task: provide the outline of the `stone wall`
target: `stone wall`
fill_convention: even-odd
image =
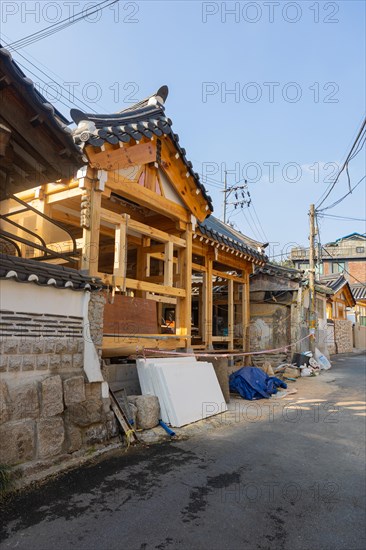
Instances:
[[[348,320],[334,320],[334,327],[335,341],[337,353],[345,353],[352,352],[353,348],[353,342],[352,321]]]
[[[0,382],[0,463],[11,465],[37,460],[51,459],[59,455],[69,454],[91,445],[103,442],[117,435],[117,429],[114,415],[110,410],[109,399],[102,399],[101,383],[87,383],[81,371],[80,373],[45,374],[37,377],[32,376],[20,377],[16,380],[7,380],[3,378]]]
[[[102,343],[104,297],[102,293],[91,292],[87,312],[82,313],[82,306],[87,295],[70,291],[63,294],[65,301],[64,311],[71,312],[70,302],[74,302],[73,309],[80,314],[61,315],[62,305],[52,308],[53,302],[48,300],[47,288],[39,297],[43,302],[35,301],[34,312],[20,311],[14,298],[14,305],[1,312],[0,355],[0,463],[16,465],[32,461],[49,461],[80,450],[94,444],[106,442],[118,433],[115,417],[111,410],[107,384],[103,379],[99,366],[100,350],[96,356],[96,369],[93,373],[98,379],[87,377],[87,346],[100,347]],[[54,289],[56,303],[61,291]],[[35,285],[25,285],[31,294]],[[20,284],[14,283],[14,297]],[[41,313],[43,306],[47,313]]]

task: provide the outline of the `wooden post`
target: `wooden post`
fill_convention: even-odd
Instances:
[[[250,303],[249,280],[249,273],[244,272],[243,275],[245,282],[243,285],[243,301],[242,305],[243,309],[243,351],[250,351]],[[248,366],[251,362],[251,356],[245,356],[244,364]]]
[[[228,345],[231,350],[234,348],[234,282],[231,278],[228,281],[228,334],[229,340]]]
[[[309,332],[311,335],[309,339],[309,344],[310,350],[314,355],[315,349],[315,335],[316,325],[315,302],[315,209],[314,204],[311,204],[309,213],[310,233],[309,239],[310,243],[309,252],[309,282],[310,300],[309,323]]]
[[[207,270],[205,274],[205,300],[206,306],[205,310],[206,315],[205,320],[205,341],[207,349],[212,349],[212,343],[213,321],[213,293],[212,274],[213,262],[210,257],[206,257],[206,266]]]
[[[185,232],[186,247],[181,249],[178,251],[179,257],[180,283],[180,287],[186,290],[186,297],[177,299],[176,316],[176,334],[182,336],[187,336],[186,343],[187,348],[191,347],[191,295],[192,273],[192,229],[190,224],[187,224],[187,228]]]
[[[150,248],[151,239],[147,237],[142,237],[142,246],[137,247],[137,265],[136,272],[137,280],[144,281],[150,276],[150,254],[145,250]],[[144,291],[135,290],[135,297],[146,298],[148,294]]]
[[[93,182],[91,180],[90,185],[90,189],[86,189],[86,203],[82,217],[83,235],[82,258],[81,265],[81,269],[87,271],[90,276],[96,276],[98,272],[99,246],[100,219],[101,209],[101,192],[96,190]]]
[[[166,243],[165,244],[165,249],[164,272],[164,285],[167,286],[172,287],[173,285],[173,258],[174,246],[172,242],[168,242]]]
[[[121,290],[124,292],[126,289],[127,261],[127,249],[128,245],[127,240],[127,230],[129,215],[125,214],[121,214],[121,223],[116,227],[115,232],[115,243],[114,264],[114,268],[113,272],[115,276],[121,277],[123,278],[123,282]]]

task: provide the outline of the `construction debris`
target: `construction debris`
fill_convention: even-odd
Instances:
[[[174,427],[179,427],[208,417],[226,411],[227,407],[213,367],[211,363],[197,361],[195,357],[184,357],[180,358],[169,358],[137,359],[137,367],[142,393],[146,396],[156,396],[160,402],[161,421]]]

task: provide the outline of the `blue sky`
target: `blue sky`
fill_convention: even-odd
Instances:
[[[13,56],[49,98],[62,92],[64,105],[56,98],[52,101],[64,114],[69,115],[70,100],[83,111],[89,108],[73,100],[71,89],[93,110],[99,112],[116,112],[154,92],[164,83],[171,90],[165,108],[197,172],[209,175],[207,187],[214,201],[216,216],[222,217],[222,191],[223,171],[227,168],[229,185],[247,178],[255,210],[228,209],[234,226],[251,237],[272,242],[270,254],[279,254],[293,244],[307,245],[309,204],[318,200],[347,154],[361,124],[365,109],[365,2],[348,0],[337,2],[191,2],[164,1],[120,2],[118,8],[104,10],[97,22],[84,21],[21,50]],[[4,2],[1,8],[1,24],[4,42],[14,41],[68,16],[73,7],[76,13],[93,2]],[[365,232],[365,222],[329,220],[321,220],[321,240],[326,242],[355,231]],[[344,202],[328,213],[365,219],[365,181]],[[352,186],[364,175],[364,150],[350,165]],[[324,206],[347,192],[347,179],[343,175]],[[54,91],[44,85],[54,80],[67,89]],[[37,66],[33,68],[19,53]]]

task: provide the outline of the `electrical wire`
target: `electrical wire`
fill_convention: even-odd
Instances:
[[[322,201],[317,205],[317,211],[322,204],[323,204],[330,194],[334,188],[338,181],[342,173],[345,169],[349,179],[348,167],[348,163],[363,149],[359,147],[360,143],[364,143],[364,138],[363,134],[365,130],[366,126],[366,118],[364,120],[350,151],[347,156],[335,179],[330,185],[326,191],[325,197],[323,193],[322,197],[318,200]]]
[[[38,71],[49,79],[48,83],[44,80],[37,74],[33,72],[30,68],[26,66],[17,60],[17,64],[25,70],[34,76],[41,82],[49,87],[50,81],[57,85],[60,89],[64,91],[69,95],[70,91],[68,90],[48,74],[36,65],[21,53],[16,51],[16,54],[23,58],[23,59]],[[87,108],[88,112],[92,111],[95,113],[97,113],[90,105],[86,103],[81,99],[80,100],[74,92],[73,95],[73,99],[81,105]],[[77,105],[63,95],[62,94],[63,99],[69,104],[65,104],[61,99],[56,99],[61,103],[69,109],[70,107],[73,108]],[[6,47],[8,47],[8,43],[2,40]],[[41,63],[30,55],[39,65]],[[42,65],[45,68],[51,72],[53,72],[48,68],[42,64]],[[61,79],[60,75],[53,73],[56,76]],[[107,110],[102,106],[100,106],[105,112]]]
[[[88,12],[82,11],[75,14],[72,18],[68,17],[45,28],[24,37],[9,44],[9,50],[14,51],[34,43],[54,34],[94,14],[118,2],[120,0],[103,0],[103,1],[95,5],[93,10]]]
[[[324,208],[319,210],[317,208],[316,212],[318,213],[321,213],[325,211],[330,209],[339,204],[358,187],[366,177],[366,175],[365,175],[358,181],[356,185],[352,188],[344,195],[339,199],[327,207]]]
[[[323,218],[328,219],[332,219],[340,221],[340,220],[349,221],[357,221],[366,222],[366,218],[356,218],[344,216],[335,215],[319,213],[319,216],[322,220]]]
[[[269,240],[264,230],[260,220],[257,214],[253,201],[252,200],[251,205],[252,207],[255,215],[258,221],[258,223],[264,237],[264,240],[268,242]]]

